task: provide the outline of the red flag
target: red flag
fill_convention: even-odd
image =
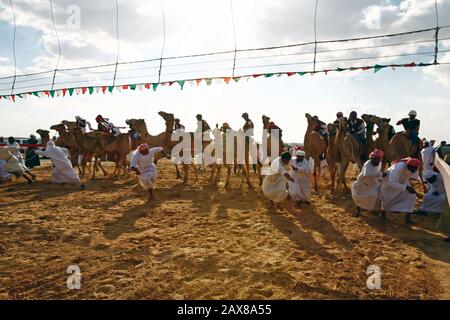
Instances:
[[[14,103],[15,101],[15,95],[11,95],[11,98]]]
[[[103,93],[105,93],[107,89],[107,86],[102,86],[102,89],[101,89]]]
[[[253,78],[256,78],[262,75],[260,74],[255,74],[254,73]]]
[[[405,63],[404,67],[413,67],[417,65],[413,62],[412,63],[406,64]]]
[[[287,72],[287,74],[289,77],[296,74],[296,72]]]
[[[168,82],[169,86],[170,86],[176,81],[170,81]]]
[[[223,80],[228,84],[231,79],[231,77],[224,77]]]
[[[127,89],[130,87],[128,85],[124,85],[123,84],[122,89]]]
[[[373,67],[363,67],[360,69],[364,70],[368,70],[372,68]]]
[[[44,94],[48,96],[49,96],[49,91],[44,91]]]
[[[85,94],[87,90],[87,87],[82,87],[82,94]]]
[[[202,79],[197,79],[195,80],[197,84],[197,86],[201,83]],[[229,80],[228,79],[228,81],[229,81]]]
[[[147,89],[150,89],[151,85],[152,84],[147,83],[143,86]]]
[[[63,88],[62,91],[63,97],[64,97],[67,91],[67,88]]]

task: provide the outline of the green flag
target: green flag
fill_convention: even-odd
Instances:
[[[74,92],[74,88],[69,88],[68,91],[70,96],[72,96],[73,92]]]
[[[136,86],[137,85],[133,84],[128,87],[132,90],[136,90]]]
[[[302,76],[307,73],[305,72],[298,72],[299,75]]]
[[[266,78],[271,77],[275,74],[271,73],[268,73],[270,74],[264,74],[265,79]]]
[[[92,94],[94,91],[94,87],[88,87],[89,94]]]
[[[185,83],[185,80],[180,80],[176,82],[180,85],[182,91]]]
[[[159,84],[159,83],[154,83],[153,82],[152,87],[155,92],[157,88]]]
[[[378,65],[377,63],[374,67],[374,73],[376,73],[380,70],[386,66]]]
[[[33,95],[39,97],[39,95],[38,91],[36,91],[32,92]]]
[[[242,77],[234,77],[233,80],[237,83],[241,78]]]
[[[54,97],[55,91],[54,90],[50,90],[49,92],[52,97]]]
[[[114,88],[114,86],[108,86],[108,90],[111,94]]]
[[[211,85],[212,81],[212,79],[211,78],[207,78],[206,80],[205,78],[205,81],[208,86]]]

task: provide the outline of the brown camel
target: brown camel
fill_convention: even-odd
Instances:
[[[58,137],[55,142],[55,145],[65,148],[69,151],[70,159],[73,167],[77,167],[80,175],[82,175],[82,171],[79,166],[78,161],[79,148],[76,140],[71,132],[67,130],[66,125],[62,123],[53,125],[49,128],[58,132]]]
[[[340,163],[339,181],[343,186],[345,191],[350,191],[346,184],[345,178],[345,174],[347,170],[348,166],[351,162],[356,163],[361,170],[363,164],[361,158],[361,149],[359,144],[355,137],[348,133],[348,128],[347,119],[344,117],[339,119],[338,124],[338,128],[336,136],[336,149],[338,152]]]
[[[328,137],[328,144],[326,152],[326,160],[328,165],[330,176],[331,182],[330,191],[333,195],[335,187],[335,178],[337,170],[337,164],[340,162],[338,153],[336,147],[336,143],[337,125],[333,123],[327,124],[329,134]]]
[[[49,132],[48,130],[38,129],[37,128],[36,133],[40,135],[41,140],[41,144],[45,147],[47,143],[50,139]]]
[[[375,143],[373,139],[374,131],[374,125],[375,125],[374,121],[375,115],[363,114],[361,117],[364,121],[366,125],[366,149],[365,147],[366,152],[364,156],[364,159],[368,159],[368,155],[375,149]]]
[[[304,148],[307,158],[311,157],[314,161],[314,188],[317,193],[318,191],[318,179],[320,176],[320,170],[321,172],[320,163],[321,161],[320,156],[326,152],[327,146],[327,141],[325,137],[321,136],[318,132],[314,131],[318,124],[316,119],[306,112],[305,116],[307,119],[308,124],[304,139]]]

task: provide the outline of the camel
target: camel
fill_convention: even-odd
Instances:
[[[218,184],[220,181],[221,170],[224,165],[227,169],[227,176],[225,186],[227,189],[230,185],[230,179],[233,166],[241,169],[234,172],[240,174],[242,183],[241,188],[244,181],[244,176],[249,189],[254,189],[249,179],[249,173],[247,168],[248,162],[248,152],[245,148],[246,140],[242,141],[237,137],[236,132],[229,127],[223,126],[219,129],[217,125],[213,132],[214,136],[217,137],[223,141],[223,147],[221,159],[216,159],[215,163],[211,165],[211,171],[210,182],[214,181],[214,173],[216,173],[215,183]],[[227,162],[227,145],[233,144],[233,159],[231,163]],[[244,148],[244,157],[245,164],[238,164],[238,148]],[[205,151],[210,151],[214,146],[214,140],[205,149]],[[216,154],[214,149],[210,154],[215,155],[219,158]]]
[[[73,167],[77,167],[80,174],[82,173],[78,163],[78,159],[79,149],[77,142],[71,132],[67,130],[66,125],[62,123],[53,125],[49,128],[58,132],[58,137],[55,142],[56,146],[62,147],[68,149],[70,157],[71,162]]]
[[[364,121],[366,125],[366,153],[364,158],[368,160],[368,156],[375,148],[375,143],[373,139],[374,131],[374,125],[375,125],[374,121],[375,115],[363,114],[361,117]]]
[[[50,139],[49,132],[48,130],[38,129],[37,128],[36,133],[40,135],[41,140],[41,144],[45,147],[47,143]]]
[[[307,158],[312,157],[314,160],[314,188],[317,193],[318,191],[318,179],[320,175],[321,168],[320,167],[321,161],[320,156],[326,152],[327,146],[327,141],[325,137],[321,136],[318,132],[314,131],[317,125],[317,121],[308,112],[304,115],[307,119],[308,124],[304,139],[304,148]]]
[[[374,142],[374,147],[377,149],[382,150],[385,154],[385,158],[384,160],[385,162],[389,143],[390,140],[389,137],[390,119],[385,119],[375,116],[373,118],[373,123],[377,125],[377,129],[378,135]]]
[[[361,149],[359,144],[355,137],[348,133],[348,128],[347,119],[343,117],[338,120],[338,128],[336,136],[336,149],[338,153],[340,165],[339,176],[339,181],[343,186],[345,191],[350,191],[346,184],[345,178],[345,174],[350,163],[351,162],[356,163],[361,170],[363,164],[361,158]]]
[[[340,161],[339,160],[339,156],[336,147],[336,141],[337,127],[334,123],[327,124],[329,134],[328,137],[328,144],[326,152],[326,159],[328,166],[330,174],[331,183],[330,190],[331,194],[335,193],[334,192],[335,186],[335,178],[337,170],[337,165]]]

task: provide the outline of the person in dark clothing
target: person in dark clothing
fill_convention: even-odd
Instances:
[[[321,136],[326,136],[327,134],[327,127],[326,123],[320,120],[317,115],[314,115],[313,117],[316,121],[316,126],[314,129],[314,131],[318,132]]]
[[[91,131],[92,131],[91,123],[79,116],[76,116],[75,118],[76,122],[76,126],[81,129],[83,133],[86,133],[86,127],[88,126]]]
[[[417,146],[417,151],[419,148],[419,144],[420,140],[419,138],[420,120],[416,119],[417,113],[416,111],[412,110],[408,113],[409,117],[410,118],[404,118],[400,120],[395,124],[399,125],[403,125],[405,131],[407,135],[411,141],[414,146]]]
[[[450,145],[445,141],[441,141],[440,145],[435,149],[436,154],[438,154],[440,158],[442,158],[443,160],[444,156],[443,151],[443,147],[447,147],[446,146],[450,147]]]
[[[343,113],[341,112],[337,112],[336,117],[336,119],[333,123],[333,124],[338,125],[339,125],[339,120],[343,117]]]
[[[177,131],[183,131],[185,130],[185,126],[180,123],[180,119],[176,118],[174,120],[174,130]]]
[[[38,148],[28,146],[25,153],[25,166],[30,169],[34,168],[32,167],[40,166],[40,162],[39,157],[34,151]],[[38,140],[37,140],[35,135],[31,134],[29,139],[26,142],[27,144],[34,145],[38,144]]]
[[[349,116],[348,121],[348,132],[357,139],[358,143],[362,144],[366,144],[365,131],[365,124],[363,120],[358,118],[357,117],[357,113],[356,111],[352,111]]]

